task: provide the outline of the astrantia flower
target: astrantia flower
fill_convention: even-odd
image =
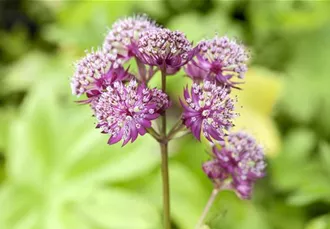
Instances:
[[[99,50],[85,54],[87,55],[75,64],[75,72],[71,80],[71,85],[72,93],[79,96],[86,93],[89,98],[93,97],[100,94],[106,87],[116,81],[128,80],[132,76],[120,65],[120,61],[115,55]]]
[[[201,132],[209,141],[222,141],[226,133],[233,125],[232,121],[238,114],[234,112],[234,99],[229,97],[229,90],[225,87],[215,85],[217,84],[206,81],[201,84],[194,83],[189,91],[188,86],[184,91],[184,101],[180,100],[181,103],[184,109],[183,114],[183,121],[186,126],[191,129],[193,135],[200,141]]]
[[[159,29],[148,30],[144,31],[140,36],[138,43],[138,56],[142,61],[144,63],[152,66],[156,66],[162,70],[166,70],[166,74],[173,74],[176,72],[192,58],[194,54],[194,50],[191,44],[183,33],[178,31],[172,31],[168,29]]]
[[[198,52],[193,60],[189,62],[185,70],[188,76],[197,81],[205,79],[212,81],[216,81],[220,84],[234,87],[238,83],[237,79],[243,79],[244,75],[247,70],[246,64],[248,60],[248,54],[244,46],[239,44],[235,40],[231,40],[226,36],[218,38],[217,36],[210,40],[201,41],[198,45]]]
[[[124,18],[124,19],[117,20],[109,31],[106,37],[103,45],[103,49],[111,53],[115,53],[125,60],[127,60],[133,56],[135,52],[136,48],[136,44],[140,34],[143,31],[157,28],[156,23],[145,15],[136,15],[136,16]]]
[[[222,148],[220,150],[216,145],[213,148],[214,159],[203,164],[203,169],[210,179],[212,179],[216,186],[218,186],[235,190],[240,197],[244,199],[250,198],[253,186],[256,180],[263,177],[265,174],[264,170],[266,166],[263,149],[252,136],[244,132],[230,133],[226,141],[228,142],[222,144]]]
[[[139,134],[143,136],[146,132],[146,129],[151,127],[151,121],[159,117],[164,110],[168,108],[169,104],[169,100],[167,95],[158,89],[148,89],[145,85],[141,84],[138,85],[136,81],[132,79],[127,86],[121,82],[117,82],[107,87],[105,91],[98,97],[98,99],[91,104],[94,114],[97,119],[97,128],[101,128],[103,133],[109,134],[110,138],[107,144],[114,144],[123,139],[123,145],[127,144],[129,141],[134,142]]]

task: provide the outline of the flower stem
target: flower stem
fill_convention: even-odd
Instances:
[[[147,129],[147,132],[155,139],[159,142],[162,140],[161,136],[158,134],[154,128],[151,127]]]
[[[169,132],[168,136],[167,134],[167,139],[168,141],[172,140],[173,137],[181,130],[185,127],[182,122],[182,121],[181,117],[178,121]]]
[[[216,188],[212,190],[212,192],[210,197],[207,203],[199,220],[195,228],[196,229],[200,229],[203,225],[203,223],[206,217],[214,202],[220,190]]]
[[[162,173],[163,193],[163,209],[164,225],[164,229],[171,229],[170,208],[170,199],[169,184],[168,163],[168,143],[167,139],[166,122],[166,111],[164,111],[162,118],[161,137],[164,141],[160,141],[161,153],[161,169]],[[162,72],[161,80],[162,84],[162,90],[165,94],[166,92],[166,73],[164,69]]]
[[[162,173],[163,193],[163,209],[164,225],[164,229],[170,229],[171,227],[170,214],[170,200],[169,185],[168,166],[168,144],[166,143],[160,143],[161,148],[162,168],[161,166]]]

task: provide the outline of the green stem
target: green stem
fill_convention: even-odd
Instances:
[[[160,143],[161,149],[162,166],[161,167],[162,173],[163,193],[163,209],[164,225],[164,229],[171,229],[170,210],[170,201],[169,184],[168,165],[168,144],[166,143]]]
[[[203,225],[203,223],[206,217],[214,202],[220,190],[216,188],[212,190],[212,192],[210,197],[207,203],[199,220],[195,228],[196,229],[200,229]]]
[[[168,136],[167,134],[167,139],[168,141],[172,140],[175,135],[185,127],[182,122],[182,121],[181,117],[178,121],[169,132]]]
[[[164,225],[164,229],[171,229],[170,208],[170,199],[169,184],[168,163],[168,143],[167,139],[166,122],[166,111],[164,111],[162,118],[161,137],[163,141],[160,141],[161,153],[161,160],[162,158],[161,165],[162,176],[163,190],[163,209]],[[162,81],[162,90],[165,94],[166,92],[166,74],[165,70],[162,70],[161,83]]]
[[[147,132],[155,139],[159,142],[163,140],[162,139],[160,135],[156,132],[154,128],[151,127],[147,129]]]

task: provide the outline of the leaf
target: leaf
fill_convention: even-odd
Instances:
[[[124,15],[129,16],[130,10],[132,8],[132,4],[128,1],[114,2],[91,2],[83,1],[81,2],[65,2],[62,6],[61,10],[58,11],[57,18],[57,23],[49,26],[44,32],[44,37],[50,41],[56,42],[67,51],[72,51],[95,47],[102,46],[104,36],[107,32],[107,28],[109,28],[113,22]]]
[[[328,2],[308,2],[306,1],[302,2],[297,6],[294,1],[288,1],[284,2],[278,1],[272,2],[251,2],[249,9],[249,13],[254,29],[258,32],[256,36],[260,36],[264,33],[271,31],[278,31],[282,33],[289,33],[303,31],[311,31],[322,26],[327,23],[329,19],[326,12],[329,10],[329,6]],[[306,20],[307,17],[310,20]]]
[[[293,162],[294,163],[302,164],[306,162],[307,162],[308,158],[312,152],[316,145],[317,136],[316,135],[312,130],[305,128],[298,128],[294,129],[291,129],[289,133],[285,136],[284,146],[283,148],[285,152],[285,156],[284,154],[285,160],[289,160]]]
[[[26,137],[27,124],[20,120],[17,120],[12,123],[10,130],[7,162],[7,166],[6,170],[9,177],[16,182],[29,183],[34,185],[39,184],[42,179],[43,175],[43,171],[45,168],[41,159],[34,154],[33,150],[30,143]],[[19,138],[19,144],[17,144],[18,140]]]
[[[308,182],[313,182],[309,184],[304,184],[293,194],[288,198],[288,202],[291,204],[299,206],[303,206],[309,204],[319,201],[325,201],[330,202],[330,186],[328,182],[328,178],[326,177],[320,177],[312,179],[311,180],[308,176]]]
[[[7,183],[0,190],[0,202],[3,209],[7,209],[0,214],[0,228],[13,228],[12,225],[14,225],[18,228],[34,228],[36,221],[35,212],[37,207],[40,203],[38,194],[33,190],[29,187],[25,186],[17,186]]]
[[[328,128],[329,124],[328,119],[324,117],[329,115],[328,103],[329,91],[327,86],[330,81],[328,75],[330,68],[326,60],[329,58],[330,54],[328,41],[330,37],[330,31],[328,27],[324,28],[321,28],[309,34],[303,34],[304,39],[298,41],[294,44],[293,53],[294,57],[287,70],[291,74],[288,74],[289,78],[287,82],[287,86],[280,107],[285,115],[295,122],[306,124],[315,121],[318,125],[313,125],[324,133],[329,134]]]
[[[196,13],[188,13],[175,17],[170,21],[168,26],[170,29],[184,31],[188,39],[194,42],[195,46],[202,39],[212,37],[218,34],[221,36],[225,35],[232,36],[239,36],[240,34],[239,28],[228,21],[224,14],[225,13],[215,11],[205,16],[202,16]]]
[[[17,61],[12,65],[6,68],[7,73],[5,76],[4,83],[5,93],[9,93],[13,91],[17,91],[26,89],[28,87],[40,77],[44,75],[40,73],[45,69],[47,61],[47,57],[44,53],[38,52],[30,52]]]
[[[107,181],[114,182],[125,181],[146,175],[159,164],[158,145],[152,138],[144,137],[144,141],[139,141],[124,148],[119,145],[111,147],[106,144],[108,136],[100,134],[93,124],[87,112],[88,106],[84,107],[68,108],[59,103],[56,92],[48,89],[53,87],[49,82],[44,82],[34,86],[22,105],[18,117],[14,119],[10,126],[9,145],[6,159],[7,173],[4,188],[10,189],[3,199],[0,195],[0,205],[6,207],[6,214],[0,214],[0,228],[17,228],[30,225],[34,228],[56,229],[61,228],[73,228],[94,229],[94,223],[83,219],[87,217],[81,214],[79,207],[87,197],[96,195],[99,189],[99,185],[103,186]],[[143,213],[143,223],[139,214],[136,222],[140,228],[154,228],[151,224],[155,222],[145,217],[151,213]],[[111,212],[113,205],[103,205],[101,211]],[[119,202],[124,202],[124,198],[129,198],[128,203],[134,202],[130,196],[123,194]],[[99,206],[92,207],[96,212]],[[139,207],[143,208],[143,204],[138,204]],[[86,116],[80,115],[86,112]]]
[[[98,227],[104,228],[141,229],[152,229],[160,227],[160,217],[156,209],[144,199],[137,195],[124,190],[109,188],[111,189],[99,189],[92,194],[88,199],[79,205],[82,213]]]
[[[103,145],[100,150],[94,150],[84,157],[71,167],[67,177],[72,183],[80,182],[85,183],[92,182],[118,182],[136,178],[145,174],[154,168],[159,164],[160,158],[157,152],[156,154],[154,150],[159,148],[158,143],[148,135],[142,139],[138,140],[134,143],[126,146],[122,148],[118,145],[112,146],[108,146],[104,140]]]
[[[5,154],[8,146],[8,139],[10,124],[12,120],[16,114],[16,111],[14,110],[15,109],[10,107],[8,108],[4,108],[0,109],[0,127],[1,125],[0,132],[0,152]]]
[[[320,145],[320,153],[321,161],[323,165],[323,167],[328,173],[330,176],[330,147],[329,143],[325,142],[321,142]]]
[[[136,9],[137,7],[137,10],[135,9],[135,12],[146,12],[151,18],[156,19],[162,17],[167,17],[165,16],[169,13],[167,8],[163,7],[164,6],[164,2],[160,0],[154,0],[152,5],[151,3],[150,5],[150,1],[146,0],[141,0],[138,5],[137,3],[135,7]]]
[[[248,201],[243,201],[236,196],[232,191],[226,191],[226,190],[219,193],[208,215],[206,222],[212,229],[226,228],[233,229],[245,228],[252,229],[265,229],[270,227],[267,224],[263,214],[258,207],[254,205]]]
[[[290,197],[289,195],[288,202],[291,204],[299,206],[310,204],[319,201],[323,201],[330,202],[330,185],[328,181],[329,179],[327,175],[324,171],[320,164],[321,162],[315,159],[313,160],[306,158],[306,161],[309,160],[309,163],[304,166],[300,166],[298,165],[295,172],[299,173],[300,177],[297,181],[298,185]],[[303,177],[303,179],[300,178]]]
[[[330,216],[328,215],[324,215],[322,216],[321,216],[311,220],[306,226],[305,229],[329,229],[330,227]]]
[[[63,95],[61,94],[68,95],[69,89],[68,80],[67,76],[71,76],[69,75],[72,74],[72,63],[74,57],[70,54],[62,52],[60,55],[50,55],[37,51],[31,51],[17,61],[5,68],[4,75],[3,85],[3,89],[0,94],[7,94],[19,91],[26,91],[37,86],[45,83],[44,88],[51,85],[52,90],[58,94]]]
[[[281,189],[287,191],[291,190],[296,189],[302,184],[305,178],[300,179],[305,176],[309,176],[313,177],[316,176],[315,172],[316,172],[315,168],[319,166],[317,161],[311,161],[309,157],[313,152],[313,150],[316,145],[316,136],[311,130],[304,128],[296,128],[298,129],[293,129],[283,138],[284,140],[283,148],[282,152],[278,157],[274,158],[270,167],[273,175],[273,180],[274,186],[281,190]]]
[[[267,208],[267,216],[269,224],[274,228],[279,228],[283,229],[290,228],[302,228],[305,224],[305,209],[298,206],[294,206],[290,205],[287,203],[285,203],[282,197],[274,197],[272,194],[272,197],[267,196],[267,199],[264,199],[268,202],[262,205]],[[290,218],[285,216],[290,215]]]
[[[34,92],[26,99],[21,109],[22,115],[17,120],[13,121],[10,131],[8,151],[8,172],[13,179],[22,181],[26,179],[26,182],[32,182],[35,184],[42,181],[44,177],[48,175],[56,156],[56,137],[59,133],[58,124],[59,123],[57,106],[53,94],[42,86],[40,86],[35,88]],[[31,167],[32,163],[35,165]]]

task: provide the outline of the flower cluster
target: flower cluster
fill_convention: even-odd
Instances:
[[[232,121],[238,114],[234,112],[234,106],[235,100],[229,97],[229,92],[228,88],[221,86],[217,86],[216,84],[209,81],[205,81],[201,84],[194,83],[191,88],[192,89],[185,88],[184,93],[184,101],[180,100],[184,111],[182,116],[184,124],[191,129],[193,135],[200,141],[201,131],[205,137],[211,142],[215,141],[223,141],[227,131],[234,125]]]
[[[235,40],[231,40],[225,36],[220,38],[217,36],[210,40],[201,41],[198,45],[198,52],[195,58],[189,62],[185,69],[186,73],[190,77],[195,81],[209,80],[214,81],[221,85],[225,85],[231,87],[236,87],[236,84],[241,83],[233,80],[235,80],[235,78],[242,79],[244,78],[244,74],[247,70],[246,63],[248,59],[248,55],[244,47],[236,42]]]
[[[112,85],[107,87],[106,89],[92,105],[92,109],[93,109],[98,122],[97,127],[102,129],[102,132],[110,135],[109,144],[114,144],[123,139],[123,145],[126,145],[131,139],[131,142],[135,141],[138,135],[138,134],[143,135],[146,133],[146,129],[151,127],[151,121],[157,119],[164,110],[168,108],[169,102],[167,95],[162,92],[158,89],[149,89],[143,84],[138,84],[135,80],[131,80],[127,86],[121,82],[116,82]]]
[[[151,121],[156,119],[171,105],[168,97],[165,93],[158,89],[149,89],[145,83],[146,75],[146,66],[137,56],[137,43],[142,32],[152,30],[157,28],[156,23],[144,15],[139,15],[119,20],[114,23],[106,37],[102,48],[95,51],[87,52],[85,57],[75,63],[75,72],[71,80],[71,84],[72,94],[79,96],[84,95],[88,98],[79,103],[89,104],[97,121],[97,127],[110,136],[108,144],[114,144],[123,139],[123,145],[135,141],[138,135],[144,135],[151,126]],[[129,68],[124,68],[124,64],[133,57],[136,57],[139,73],[131,72]],[[147,73],[150,77],[155,73],[151,67]]]
[[[122,140],[122,146],[134,141],[148,132],[162,144],[167,144],[176,133],[186,127],[198,141],[203,137],[213,145],[213,159],[203,164],[203,170],[214,183],[216,188],[229,188],[234,190],[243,198],[250,198],[254,181],[264,176],[265,163],[262,149],[251,136],[242,132],[231,133],[235,118],[239,115],[235,110],[236,97],[231,97],[231,92],[241,83],[247,69],[248,53],[242,44],[225,36],[201,41],[194,47],[182,32],[159,27],[156,23],[145,15],[138,15],[118,20],[113,24],[105,38],[102,48],[89,52],[75,64],[75,71],[71,80],[71,88],[74,95],[88,97],[79,102],[90,106],[96,121],[96,127],[109,136],[108,144],[114,144]],[[183,98],[179,99],[183,110],[180,122],[170,131],[166,133],[166,112],[171,103],[166,92],[156,88],[149,88],[148,83],[157,71],[161,72],[164,91],[166,87],[166,76],[175,74],[183,68],[188,77],[192,78],[192,85],[183,89]],[[162,134],[151,128],[153,122],[163,115]],[[133,71],[134,67],[130,67],[135,61],[137,69]]]
[[[114,82],[118,80],[126,80],[129,78],[129,74],[118,64],[118,60],[116,60],[116,55],[112,55],[104,52],[100,50],[97,50],[87,54],[84,58],[77,62],[75,66],[76,70],[71,80],[71,85],[72,93],[79,96],[85,93],[89,93],[96,90],[98,91],[102,91],[103,87]]]
[[[238,132],[236,133],[231,133],[227,138],[227,142],[223,143],[220,150],[217,145],[213,147],[213,160],[203,163],[203,169],[210,179],[212,179],[216,186],[235,190],[240,197],[244,199],[249,199],[251,196],[252,188],[255,181],[265,175],[264,171],[266,166],[263,149],[252,136],[244,132]]]
[[[145,15],[138,15],[126,18],[115,22],[112,27],[109,31],[106,37],[102,48],[108,52],[118,54],[125,60],[127,60],[136,55],[136,49],[138,40],[141,33],[149,30],[159,28],[154,21],[150,19]]]
[[[183,33],[178,31],[172,31],[168,29],[159,29],[147,30],[140,34],[140,38],[138,44],[138,54],[142,61],[147,64],[153,66],[157,66],[160,68],[165,70],[167,74],[174,74],[193,57],[194,51],[191,44]]]

